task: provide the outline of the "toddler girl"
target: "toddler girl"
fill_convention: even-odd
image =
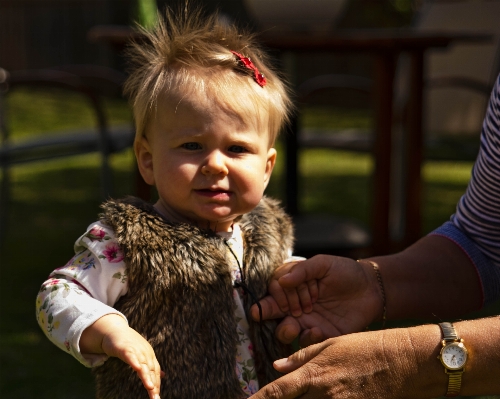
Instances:
[[[279,375],[271,366],[274,359],[286,357],[288,349],[274,340],[274,322],[255,323],[248,317],[250,306],[266,294],[268,281],[275,268],[290,257],[293,241],[291,221],[274,200],[262,197],[276,161],[275,139],[289,112],[291,103],[285,87],[250,37],[242,35],[233,27],[220,24],[216,16],[205,18],[192,10],[180,16],[169,13],[152,32],[144,32],[145,41],[134,45],[131,53],[134,66],[125,89],[131,100],[136,123],[135,152],[140,172],[146,182],[156,187],[160,198],[153,206],[134,197],[105,202],[101,216],[75,243],[75,255],[65,266],[54,271],[42,286],[37,299],[37,320],[49,339],[88,367],[95,368],[97,398],[159,398],[161,388],[162,398],[238,398],[248,396]]]

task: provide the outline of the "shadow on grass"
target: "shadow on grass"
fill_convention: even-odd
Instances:
[[[6,236],[0,250],[0,295],[2,306],[0,320],[0,362],[1,366],[0,397],[12,399],[23,398],[81,399],[94,397],[92,378],[90,371],[48,341],[36,323],[35,314],[35,296],[41,284],[52,270],[65,264],[73,255],[73,244],[91,222],[96,220],[101,200],[99,186],[99,170],[93,166],[47,171],[14,179]],[[126,172],[116,172],[117,194],[124,195],[130,186],[131,174]]]

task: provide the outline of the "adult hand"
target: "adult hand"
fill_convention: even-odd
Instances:
[[[306,346],[328,338],[363,330],[374,321],[381,318],[382,312],[382,298],[373,268],[368,262],[357,262],[351,259],[326,255],[318,255],[310,259],[294,264],[289,269],[288,273],[284,274],[278,279],[279,285],[285,289],[289,289],[297,287],[312,280],[317,280],[317,298],[312,306],[312,311],[293,318],[282,311],[273,296],[277,297],[281,302],[283,297],[271,290],[271,296],[266,297],[260,301],[264,319],[286,317],[276,328],[276,336],[284,343],[291,343],[300,333],[300,345]],[[252,316],[255,320],[259,320],[258,309],[255,304],[252,308]]]
[[[109,356],[116,357],[128,364],[136,371],[151,399],[160,399],[160,386],[161,370],[153,349],[147,340],[136,331],[128,326],[127,322],[121,316],[114,314],[110,314],[99,319],[91,326],[85,330],[80,341],[81,350],[90,353],[104,353]],[[97,347],[97,350],[88,349]]]
[[[383,399],[420,398],[437,397],[436,392],[444,391],[446,377],[435,358],[429,354],[437,354],[438,348],[435,341],[425,346],[425,350],[431,353],[421,356],[415,352],[412,341],[415,337],[406,329],[392,329],[351,334],[327,340],[319,344],[310,346],[295,353],[287,359],[280,359],[273,364],[278,371],[288,374],[267,385],[254,395],[250,399],[290,399],[294,398],[309,399],[317,398],[356,399],[360,398]],[[424,369],[422,378],[426,384],[419,390],[414,389],[419,382],[419,360],[431,358],[428,374]],[[439,342],[440,333],[438,326],[430,326],[430,341],[434,339]],[[429,375],[433,373],[436,377],[437,383],[432,384]]]

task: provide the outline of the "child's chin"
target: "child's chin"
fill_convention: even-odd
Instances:
[[[212,217],[203,219],[202,221],[200,220],[199,224],[202,228],[205,224],[206,227],[210,226],[210,229],[218,231],[231,231],[231,227],[237,217],[230,217],[221,215],[213,216]]]

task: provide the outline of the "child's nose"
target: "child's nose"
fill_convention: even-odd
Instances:
[[[206,175],[211,174],[216,175],[220,174],[227,175],[228,173],[227,164],[226,166],[225,158],[223,154],[219,152],[212,152],[206,159],[204,164],[201,169],[202,173]]]

